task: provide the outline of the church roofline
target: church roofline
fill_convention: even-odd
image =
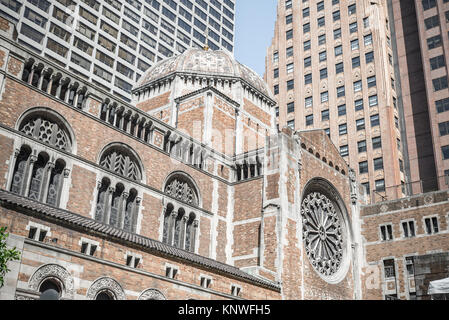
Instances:
[[[43,218],[53,223],[61,224],[73,229],[79,229],[83,232],[87,231],[98,236],[106,236],[114,241],[126,242],[139,247],[143,250],[151,253],[183,260],[196,266],[210,268],[215,271],[242,281],[247,282],[263,287],[280,292],[280,284],[251,275],[233,266],[186,251],[143,236],[112,227],[94,220],[66,210],[50,206],[25,197],[14,194],[3,189],[0,189],[0,203],[2,207],[17,206],[27,210],[26,214],[39,214],[38,218]]]

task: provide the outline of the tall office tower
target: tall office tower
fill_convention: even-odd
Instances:
[[[297,130],[314,129],[324,129],[351,167],[355,169],[359,181],[365,186],[372,201],[400,198],[407,192],[402,149],[401,114],[397,101],[396,81],[387,4],[386,0],[368,1],[325,0],[321,1],[303,0],[279,0],[278,5],[274,37],[267,53],[265,79],[273,91],[278,102],[278,124],[280,128],[286,125]]]
[[[404,111],[410,167],[411,184],[413,193],[438,189],[447,189],[448,181],[445,176],[449,175],[449,111],[448,69],[449,53],[448,27],[449,19],[449,0],[418,0],[412,1],[394,0],[389,2],[392,20],[394,24],[394,45],[397,49],[397,69],[396,74],[400,76],[400,83],[402,94],[402,104]]]
[[[210,48],[214,50],[223,49],[232,53],[234,45],[234,12],[235,0],[57,0],[0,0],[0,15],[16,23],[19,43],[100,86],[104,89],[130,102],[132,84],[139,79],[143,72],[156,62],[170,56],[184,52],[188,47],[203,47],[207,39]]]

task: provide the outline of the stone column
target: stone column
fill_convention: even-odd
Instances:
[[[30,183],[34,166],[34,165],[38,158],[36,155],[30,155],[28,168],[29,169],[25,170],[24,177],[23,181],[25,182],[26,180],[25,186],[25,190],[23,194],[24,196],[28,196],[29,189],[30,187]]]
[[[126,213],[127,204],[127,200],[129,196],[129,193],[124,191],[123,190],[121,197],[120,196],[120,201],[118,213],[118,228],[123,229],[124,227],[124,220]]]
[[[185,243],[186,230],[187,222],[189,218],[187,214],[188,213],[185,213],[181,220],[181,227],[179,238],[179,248],[184,249]]]
[[[115,192],[115,188],[113,187],[109,187],[108,190],[108,192],[105,198],[104,215],[103,219],[103,223],[109,225],[110,213],[110,208],[112,207],[113,193]]]
[[[51,175],[52,171],[55,167],[55,163],[49,162],[48,161],[46,168],[42,183],[41,184],[40,201],[42,202],[46,202],[47,198]]]
[[[169,227],[168,234],[168,243],[169,245],[173,245],[174,240],[175,226],[175,222],[178,215],[178,212],[174,210],[176,210],[176,208],[174,208],[170,215]]]

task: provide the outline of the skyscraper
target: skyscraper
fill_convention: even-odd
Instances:
[[[210,49],[223,49],[232,53],[234,48],[234,0],[128,0],[124,1],[112,0],[1,0],[0,13],[10,21],[15,21],[18,33],[17,41],[23,45],[97,85],[127,101],[131,98],[130,92],[133,84],[154,63],[172,55],[181,53],[190,47],[203,47],[207,39]]]
[[[407,193],[406,177],[404,171],[404,159],[402,145],[403,127],[401,123],[402,115],[397,102],[397,81],[394,67],[390,25],[387,1],[342,1],[336,0],[316,1],[304,0],[300,1],[280,0],[278,4],[277,18],[274,36],[266,58],[266,80],[273,91],[278,102],[278,124],[280,128],[286,125],[294,129],[324,129],[351,167],[355,169],[359,181],[365,186],[372,201],[398,198]]]
[[[416,193],[438,189],[446,189],[448,185],[447,175],[449,175],[449,144],[448,131],[449,125],[447,113],[449,109],[448,71],[449,47],[448,33],[449,11],[449,0],[423,0],[407,1],[395,0],[390,2],[390,14],[394,23],[394,31],[395,35],[393,44],[397,52],[396,74],[400,76],[401,97],[400,102],[404,110],[404,119],[407,138],[408,154],[410,162],[411,192]]]

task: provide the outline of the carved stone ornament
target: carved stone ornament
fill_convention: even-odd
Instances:
[[[94,300],[96,298],[97,294],[103,291],[107,290],[114,295],[114,300],[125,300],[126,298],[124,291],[120,284],[115,280],[111,278],[107,277],[103,277],[94,281],[88,290],[87,295],[86,293],[86,298],[90,300]]]
[[[166,300],[165,296],[158,290],[156,289],[147,289],[139,296],[138,300]]]
[[[311,263],[317,272],[326,277],[329,277],[337,273],[342,263],[343,255],[343,240],[341,220],[331,200],[324,195],[318,192],[311,192],[305,198],[301,206],[301,213],[303,220],[303,234],[305,249],[307,255]]]
[[[31,277],[28,284],[30,289],[38,292],[40,284],[46,279],[49,278],[56,278],[60,280],[64,287],[62,289],[62,298],[73,298],[74,292],[74,282],[72,277],[70,273],[66,269],[61,266],[54,264],[48,264],[38,268],[36,272]]]
[[[199,204],[198,203],[195,192],[194,191],[187,182],[181,181],[175,178],[166,186],[165,191],[166,194],[172,197],[180,200],[189,204],[195,205]]]

